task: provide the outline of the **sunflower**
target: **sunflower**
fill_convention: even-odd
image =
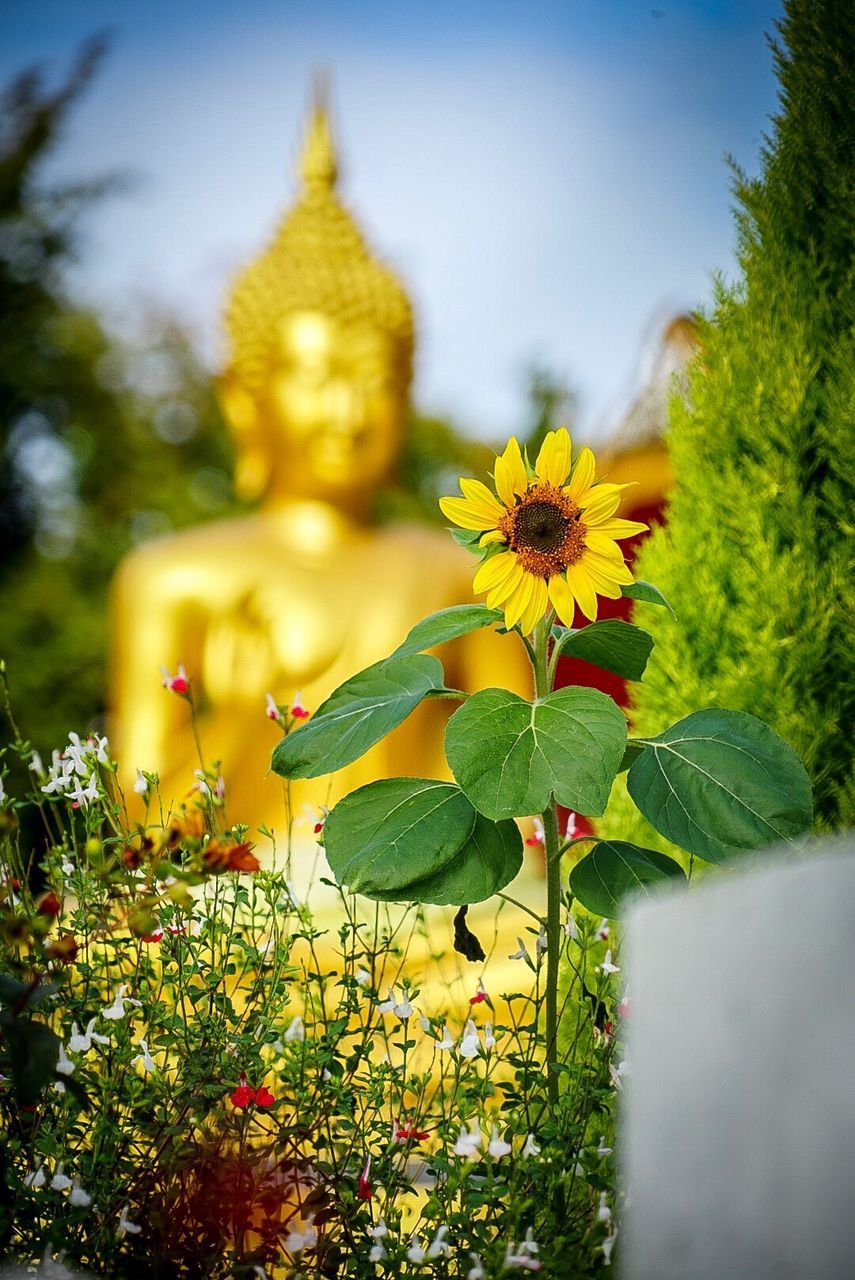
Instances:
[[[474,592],[485,593],[488,607],[503,609],[508,630],[518,624],[526,636],[552,607],[561,621],[571,627],[576,603],[589,621],[597,619],[597,594],[615,599],[621,596],[621,586],[634,582],[617,542],[647,529],[645,524],[614,517],[625,485],[595,482],[596,461],[590,449],[583,447],[571,468],[571,440],[565,427],[548,433],[540,449],[533,472],[524,460],[517,439],[512,437],[494,465],[495,494],[479,480],[460,478],[462,496],[439,499],[443,515],[464,529],[482,533],[477,545],[488,551],[474,578]]]

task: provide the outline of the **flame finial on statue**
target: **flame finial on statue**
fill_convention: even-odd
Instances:
[[[313,104],[301,155],[300,172],[304,185],[294,206],[286,214],[268,247],[238,275],[224,318],[231,346],[229,368],[246,389],[257,387],[264,378],[277,324],[284,316],[295,311],[320,311],[344,324],[370,322],[396,339],[400,347],[402,376],[408,384],[415,336],[411,303],[398,277],[371,253],[354,218],[340,200],[336,190],[338,164],[329,121],[325,87],[316,83]]]

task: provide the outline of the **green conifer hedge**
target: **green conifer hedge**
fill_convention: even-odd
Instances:
[[[852,771],[853,643],[852,533],[855,466],[855,349],[853,305],[855,182],[855,24],[850,6],[838,0],[787,0],[777,42],[770,42],[780,82],[779,110],[763,151],[761,177],[753,181],[736,172],[739,280],[734,286],[717,281],[712,312],[701,319],[701,352],[691,372],[689,400],[673,402],[668,440],[677,477],[666,528],[655,531],[642,551],[636,574],[662,588],[678,615],[639,604],[635,616],[655,634],[656,647],[632,712],[635,734],[653,734],[698,707],[713,706],[750,711],[771,724],[800,754],[814,783],[817,830],[855,826],[855,784]],[[655,847],[665,847],[617,788],[602,831]]]

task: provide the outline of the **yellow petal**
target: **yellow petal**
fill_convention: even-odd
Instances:
[[[587,525],[597,525],[614,514],[620,502],[620,492],[617,486],[607,485],[595,485],[588,493],[583,500],[583,509],[582,520]]]
[[[550,577],[548,585],[548,593],[552,604],[561,622],[572,628],[575,611],[575,601],[566,580],[562,575],[557,574]]]
[[[491,530],[482,535],[478,543],[479,547],[485,547],[497,543],[504,543],[506,539],[504,534],[497,530]]]
[[[562,427],[556,431],[552,431],[547,434],[538,453],[535,469],[538,480],[557,486],[562,486],[570,470],[571,458],[571,441],[567,429]]]
[[[588,576],[596,593],[611,599],[619,599],[622,593],[618,584],[606,574],[599,570],[588,561],[584,561],[584,571]]]
[[[564,490],[577,505],[587,493],[594,481],[596,466],[594,454],[589,447],[583,447],[579,454],[574,465],[569,484]]]
[[[549,601],[546,583],[542,578],[535,578],[533,591],[528,605],[520,621],[520,628],[523,635],[529,635],[548,610],[549,606]]]
[[[585,530],[584,539],[586,547],[600,555],[623,563],[623,555],[616,542],[602,533],[602,525],[594,528]],[[481,544],[485,541],[482,537]],[[485,535],[486,538],[493,535]]]
[[[649,526],[640,522],[620,518],[606,520],[598,524],[597,531],[612,539],[622,539],[630,537],[648,530]]]
[[[439,501],[440,508],[444,515],[451,521],[464,529],[480,531],[496,528],[497,520],[492,513],[485,512],[481,507],[461,498],[442,497]]]
[[[536,580],[534,576],[527,572],[523,571],[522,579],[505,605],[505,625],[509,629],[516,625],[524,613],[530,601]]]
[[[485,602],[487,606],[492,609],[503,607],[505,602],[509,600],[522,581],[525,572],[520,565],[514,553],[509,553],[507,558],[513,561],[513,570],[511,574],[487,594]]]
[[[515,565],[515,558],[507,553],[500,553],[485,560],[476,572],[472,586],[475,594],[479,594],[489,591],[498,586],[512,573]]]
[[[622,560],[618,561],[610,557],[604,557],[587,548],[583,553],[580,563],[597,571],[598,574],[616,583],[628,585],[634,581],[631,571]]]
[[[495,517],[494,524],[504,513],[504,509],[490,489],[480,481],[468,478],[461,478],[459,484],[465,498],[486,512],[490,512]]]
[[[596,592],[589,576],[580,563],[568,566],[567,573],[568,584],[584,615],[591,621],[597,620],[597,605]]]
[[[514,506],[514,494],[524,495],[529,482],[518,442],[515,437],[511,437],[502,455],[497,457],[494,472],[494,478],[498,495],[508,508]]]

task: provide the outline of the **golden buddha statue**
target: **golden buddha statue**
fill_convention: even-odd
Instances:
[[[300,165],[304,188],[264,253],[244,270],[234,287],[226,318],[231,350],[227,369],[218,383],[222,406],[236,445],[236,490],[260,501],[255,513],[208,524],[149,543],[128,556],[118,571],[112,594],[114,739],[130,796],[135,767],[159,771],[165,807],[187,795],[201,763],[186,703],[157,686],[157,667],[183,664],[191,680],[205,762],[220,761],[229,820],[267,826],[281,837],[287,829],[282,781],[268,771],[276,736],[265,717],[265,694],[284,704],[300,689],[303,705],[314,709],[345,679],[394,650],[414,623],[434,610],[471,600],[471,558],[443,532],[414,525],[371,525],[371,500],[393,471],[402,443],[414,345],[413,310],[394,273],[372,257],[353,218],[336,195],[337,161],[324,109],[314,107]],[[454,703],[425,703],[389,738],[335,776],[291,783],[291,813],[327,804],[371,779],[392,775],[448,776],[442,749],[442,729]],[[443,646],[447,685],[472,690],[501,683],[529,695],[530,677],[518,645],[489,631]]]

